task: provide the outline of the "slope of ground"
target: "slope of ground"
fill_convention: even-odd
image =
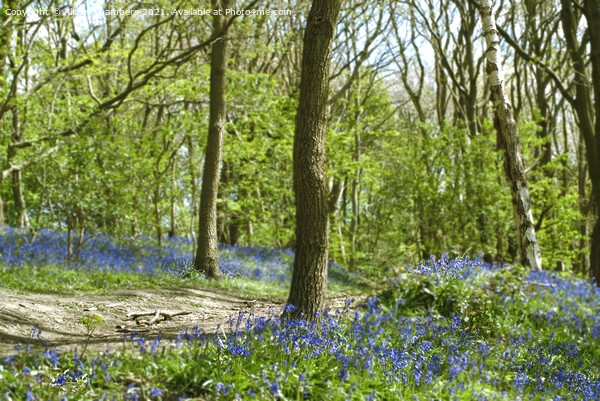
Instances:
[[[105,295],[88,293],[68,295],[38,294],[20,294],[13,291],[0,288],[0,355],[4,356],[16,353],[15,344],[23,345],[32,341],[32,330],[37,326],[41,331],[41,336],[52,347],[60,347],[66,351],[82,345],[88,338],[86,329],[81,319],[93,315],[99,315],[105,324],[97,326],[89,342],[89,350],[104,351],[110,346],[117,347],[122,344],[125,333],[137,332],[144,333],[147,338],[151,338],[159,333],[165,338],[176,337],[182,329],[198,326],[209,332],[214,332],[219,325],[225,325],[228,319],[237,317],[240,311],[253,311],[257,317],[281,312],[285,299],[253,298],[241,297],[231,292],[215,289],[182,288],[178,290],[119,290]],[[138,323],[130,314],[141,312],[178,312],[186,312],[166,320],[163,315],[159,322],[148,325]],[[343,298],[333,298],[328,301],[331,307],[343,305]],[[137,320],[149,320],[155,316],[151,315]]]

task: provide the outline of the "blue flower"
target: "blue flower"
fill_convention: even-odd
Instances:
[[[159,388],[150,387],[150,395],[153,397],[155,397],[159,396],[164,393],[164,390],[163,390]]]

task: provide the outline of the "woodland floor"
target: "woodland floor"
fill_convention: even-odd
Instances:
[[[160,332],[163,338],[175,339],[181,330],[195,326],[201,327],[207,332],[214,332],[220,323],[228,331],[227,320],[231,317],[237,318],[240,311],[253,311],[256,317],[268,315],[270,308],[276,314],[280,314],[285,299],[255,298],[242,297],[224,290],[213,289],[182,288],[177,290],[119,290],[105,294],[79,293],[71,295],[45,294],[20,294],[10,290],[0,289],[0,356],[15,354],[14,344],[39,344],[38,340],[31,340],[32,329],[37,323],[42,331],[40,336],[48,342],[48,347],[59,347],[63,352],[82,347],[82,343],[87,340],[87,330],[81,322],[82,318],[95,314],[100,316],[105,324],[97,326],[88,345],[88,350],[104,351],[109,347],[117,351],[124,343],[124,333],[138,332],[151,339]],[[152,312],[152,315],[137,318],[143,320],[152,319],[157,311],[188,313],[147,325],[139,324],[127,315],[136,312]],[[342,306],[345,298],[328,298],[328,306],[334,308]]]

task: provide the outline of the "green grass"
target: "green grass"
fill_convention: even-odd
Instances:
[[[150,275],[141,273],[119,272],[105,272],[97,270],[86,271],[70,269],[65,269],[59,266],[30,266],[24,267],[4,266],[0,272],[0,287],[24,294],[30,293],[69,294],[75,292],[89,292],[99,294],[105,294],[111,291],[130,289],[166,289],[177,288],[182,285],[181,279],[174,278],[166,274]],[[199,285],[198,281],[191,280],[185,284]]]
[[[225,290],[244,297],[256,296],[260,297],[283,298],[287,297],[290,288],[280,282],[260,281],[236,277],[230,278],[226,277],[218,281],[206,279],[203,275],[193,273],[184,278],[180,278],[164,273],[152,275],[135,272],[108,272],[97,270],[66,269],[62,267],[54,265],[30,266],[20,267],[4,265],[0,267],[0,287],[24,294],[32,293],[55,294],[70,294],[74,292],[82,293],[86,292],[98,294],[104,294],[120,290],[165,290],[181,288],[183,286],[194,288],[216,288]],[[363,278],[357,277],[356,284],[343,284],[331,282],[328,288],[328,296],[356,295],[362,292],[370,284]]]

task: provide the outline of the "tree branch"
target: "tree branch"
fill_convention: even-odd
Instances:
[[[28,166],[36,163],[40,161],[60,148],[59,146],[55,146],[48,149],[43,153],[39,155],[35,158],[19,165],[12,165],[2,170],[0,177],[0,182],[6,179],[11,173],[15,171],[19,171]]]
[[[535,65],[546,73],[553,81],[563,97],[573,106],[575,102],[574,98],[564,86],[561,79],[556,74],[553,70],[544,63],[536,58],[533,57],[528,53],[505,31],[500,27],[496,25],[496,30],[501,37],[513,48],[518,55],[526,61]],[[467,0],[479,10],[481,9],[481,5],[475,0]]]

